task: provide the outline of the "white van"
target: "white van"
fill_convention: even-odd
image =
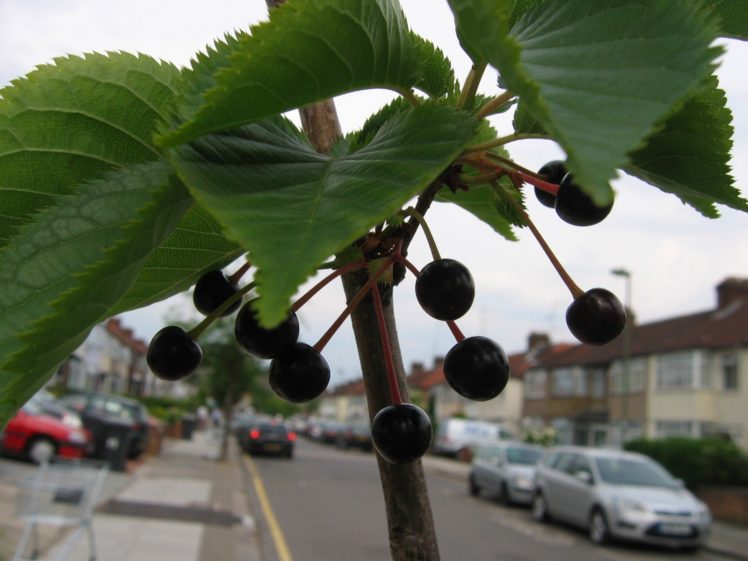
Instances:
[[[482,443],[513,439],[514,435],[500,423],[456,418],[451,418],[438,422],[436,434],[432,446],[432,452],[436,454],[456,456],[463,450],[473,445]]]

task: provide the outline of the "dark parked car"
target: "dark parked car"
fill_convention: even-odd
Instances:
[[[297,436],[295,432],[288,430],[284,424],[264,422],[264,423],[253,424],[246,428],[246,432],[240,437],[240,443],[243,450],[250,454],[275,454],[284,456],[290,458],[293,456],[294,447]]]
[[[92,432],[94,439],[94,455],[100,454],[106,439],[106,428],[108,424],[122,426],[123,422],[130,423],[131,429],[128,458],[137,458],[143,453],[146,447],[148,435],[148,422],[149,416],[147,408],[138,401],[120,396],[96,393],[73,393],[57,399],[59,403],[79,414],[85,427]]]
[[[349,448],[353,447],[368,451],[371,451],[373,447],[370,427],[368,422],[356,422],[346,425],[338,434],[336,444],[339,448]]]

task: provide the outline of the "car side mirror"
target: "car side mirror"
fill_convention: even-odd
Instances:
[[[591,474],[587,471],[578,471],[575,473],[575,477],[579,480],[587,484],[591,484],[593,483],[593,479]]]

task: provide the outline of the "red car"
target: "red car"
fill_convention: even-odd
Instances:
[[[91,439],[90,432],[80,426],[80,420],[73,415],[61,420],[46,414],[38,404],[31,400],[23,406],[4,428],[4,438],[0,440],[0,446],[4,454],[18,456],[26,458],[37,464],[54,456],[70,459],[75,459],[83,457],[90,445]]]

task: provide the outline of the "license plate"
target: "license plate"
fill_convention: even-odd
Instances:
[[[659,526],[660,533],[669,535],[680,536],[684,536],[689,535],[693,532],[690,526],[685,524],[678,524],[666,523]]]
[[[268,444],[264,446],[266,450],[272,452],[276,452],[281,450],[281,446],[278,444]]]

